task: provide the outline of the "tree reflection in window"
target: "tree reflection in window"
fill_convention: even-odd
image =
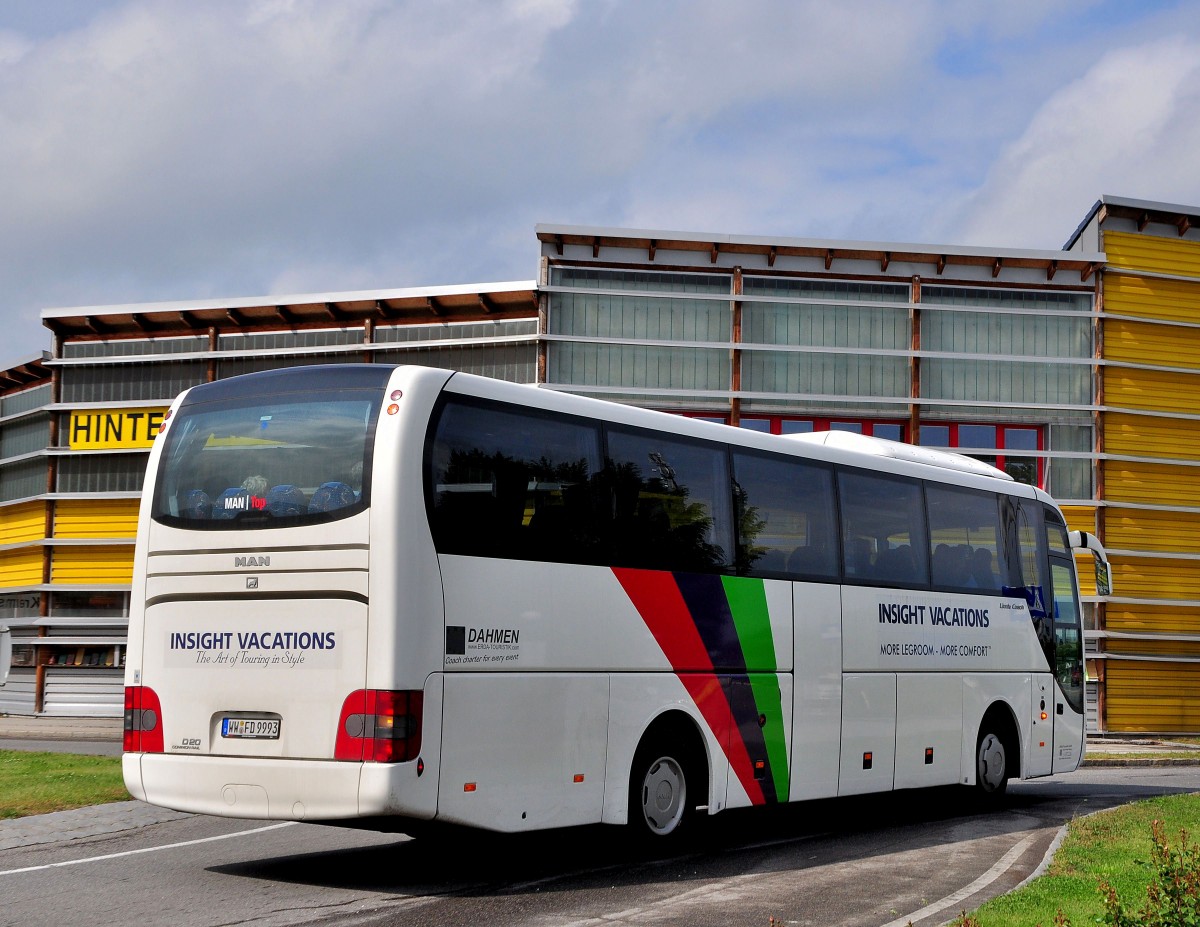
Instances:
[[[433,531],[441,552],[493,557],[589,563],[603,562],[603,532],[597,520],[600,509],[595,494],[600,464],[598,429],[592,425],[528,413],[513,412],[486,405],[462,404],[449,405],[438,422],[430,469]]]
[[[608,437],[609,456],[608,469],[613,500],[612,559],[614,564],[666,570],[706,572],[728,568],[728,551],[732,550],[726,458],[722,449],[653,435],[610,430]]]

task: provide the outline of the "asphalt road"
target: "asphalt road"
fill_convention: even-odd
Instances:
[[[0,925],[168,923],[182,927],[239,924],[421,925],[474,924],[555,927],[590,925],[767,925],[770,918],[794,925],[934,925],[1016,886],[1038,867],[1066,820],[1149,795],[1200,790],[1200,767],[1087,768],[1067,776],[1012,785],[1004,808],[983,813],[952,789],[800,804],[769,812],[739,812],[719,816],[680,853],[664,856],[637,850],[615,829],[595,828],[509,837],[456,833],[423,840],[310,825],[239,821],[172,813],[133,802],[0,823]]]

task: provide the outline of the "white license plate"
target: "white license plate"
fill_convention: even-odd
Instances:
[[[280,719],[230,718],[222,718],[221,736],[227,738],[268,739],[278,739],[280,734]]]

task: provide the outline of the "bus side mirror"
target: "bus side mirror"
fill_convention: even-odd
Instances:
[[[11,665],[12,657],[12,647],[11,632],[9,628],[4,626],[0,626],[0,687],[6,683]]]
[[[1068,536],[1069,542],[1072,549],[1085,550],[1092,554],[1094,562],[1097,596],[1108,596],[1112,594],[1112,586],[1111,569],[1105,549],[1097,537],[1087,532],[1079,531],[1069,531]]]

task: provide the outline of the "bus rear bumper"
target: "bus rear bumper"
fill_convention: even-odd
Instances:
[[[163,754],[125,754],[123,761],[125,784],[132,795],[151,804],[186,812],[238,818],[305,821],[339,820],[378,815],[402,815],[413,818],[432,818],[435,808],[408,807],[397,799],[408,770],[402,767],[332,761],[261,759],[257,758],[176,756]]]

